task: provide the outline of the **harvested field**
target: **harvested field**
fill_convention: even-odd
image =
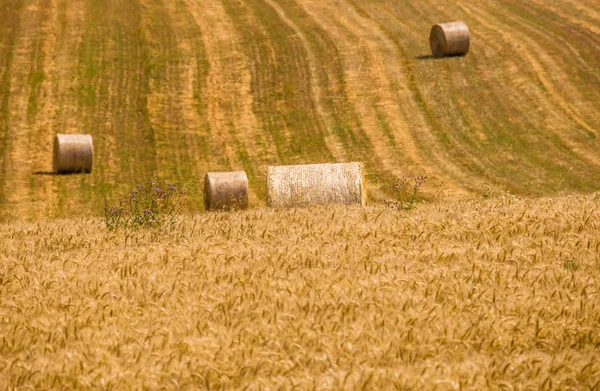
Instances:
[[[202,178],[209,171],[244,171],[248,174],[250,207],[264,205],[267,166],[353,161],[363,161],[371,200],[377,204],[391,195],[391,184],[404,177],[427,176],[426,199],[442,192],[452,200],[465,199],[489,186],[518,195],[564,195],[572,192],[589,193],[600,189],[600,96],[598,92],[600,62],[599,7],[570,0],[546,1],[489,0],[448,2],[441,0],[406,1],[322,0],[133,0],[129,1],[61,0],[0,1],[0,220],[98,216],[106,198],[115,198],[154,176],[186,188],[191,196],[190,211],[203,210]],[[94,136],[95,170],[87,177],[51,177],[52,141],[55,133],[84,133]],[[428,38],[432,24],[454,20],[464,21],[472,34],[468,56],[432,60]]]
[[[410,213],[396,212],[381,206],[364,208],[328,207],[282,211],[265,210],[189,216],[171,230],[107,233],[98,219],[0,224],[0,383],[10,388],[89,388],[126,389],[155,388],[186,389],[226,387],[348,389],[594,389],[600,385],[600,254],[600,200],[586,197],[523,199],[507,196],[495,199],[427,204]]]

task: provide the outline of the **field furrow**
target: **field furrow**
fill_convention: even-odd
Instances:
[[[93,134],[95,146],[95,161],[94,170],[88,180],[95,199],[88,200],[98,211],[103,206],[105,198],[121,195],[130,190],[134,184],[147,180],[157,173],[157,163],[154,133],[149,117],[148,100],[150,89],[152,62],[149,52],[148,38],[143,28],[142,7],[139,2],[107,2],[100,4],[90,0],[85,6],[85,29],[79,53],[78,104],[82,132]]]
[[[35,144],[43,147],[38,153],[36,159],[38,166],[33,175],[31,198],[35,200],[37,216],[54,216],[61,207],[60,203],[63,199],[62,195],[69,180],[61,181],[49,174],[52,169],[52,153],[54,137],[56,133],[78,133],[85,132],[80,128],[77,106],[73,104],[76,100],[78,50],[83,30],[83,6],[80,1],[60,0],[55,2],[55,11],[51,20],[48,34],[50,46],[45,50],[45,60],[44,95],[40,102],[41,107],[33,126],[38,129],[35,139],[30,140],[32,150]],[[75,195],[82,182],[77,181],[76,185],[67,190]],[[75,202],[73,209],[81,208],[80,199]],[[83,213],[89,213],[90,209],[86,209]],[[88,196],[84,195],[83,200]]]
[[[149,120],[153,130],[157,161],[155,174],[160,180],[177,183],[186,189],[194,203],[201,204],[202,196],[198,178],[208,169],[215,165],[215,160],[219,155],[215,153],[209,153],[208,141],[210,136],[208,121],[204,118],[204,109],[199,103],[201,99],[195,91],[204,91],[206,82],[206,54],[201,38],[201,33],[187,7],[181,2],[175,3],[153,0],[142,2],[142,17],[144,30],[148,37],[149,45],[148,56],[151,64],[148,103]]]
[[[529,51],[530,55],[525,57],[547,92],[549,99],[563,114],[566,120],[571,120],[575,126],[581,127],[585,131],[587,136],[593,138],[597,138],[597,131],[587,123],[584,117],[573,103],[582,101],[573,85],[570,71],[565,73],[565,69],[576,69],[573,59],[580,57],[571,53],[563,58],[558,58],[559,62],[551,54],[557,51],[568,51],[569,47],[548,29],[536,26],[526,20],[519,20],[515,17],[509,17],[509,23],[517,23],[516,27],[510,26],[508,30],[505,26],[503,30],[510,31],[514,38],[510,43],[522,42]],[[594,72],[589,72],[596,82],[600,82],[598,75]],[[537,35],[536,39],[531,39],[533,35]]]
[[[559,149],[558,153],[565,161],[569,160],[573,163],[579,163],[580,169],[585,170],[585,166],[597,166],[598,162],[597,154],[588,149],[595,143],[595,136],[592,129],[577,116],[563,96],[563,87],[554,83],[551,75],[556,73],[565,74],[564,67],[554,63],[546,64],[541,63],[543,59],[549,60],[545,49],[538,45],[518,29],[511,26],[503,26],[501,20],[479,9],[470,8],[471,15],[492,31],[509,46],[515,55],[520,57],[527,66],[521,72],[530,74],[531,78],[521,81],[517,78],[516,83],[525,83],[529,86],[523,90],[523,100],[519,106],[522,111],[536,114],[543,118],[545,125],[541,131],[530,129],[527,133],[535,135],[534,141],[552,140],[554,138],[560,144],[554,143],[554,147]],[[583,128],[583,136],[578,136],[575,131],[578,124]],[[568,90],[569,86],[564,85],[564,89]],[[492,24],[491,20],[501,25]]]
[[[290,39],[301,41],[307,59],[310,72],[310,84],[307,92],[312,94],[312,99],[319,121],[318,125],[324,129],[324,139],[328,150],[336,161],[360,161],[365,164],[370,190],[369,195],[371,199],[381,197],[380,187],[382,182],[389,183],[395,179],[390,172],[382,169],[379,159],[373,152],[373,148],[366,134],[362,128],[360,118],[348,97],[348,86],[345,79],[344,69],[339,47],[333,37],[304,8],[301,4],[293,0],[277,0],[269,3],[277,12],[283,23],[290,27],[295,33]],[[312,163],[321,161],[310,160],[305,163]]]
[[[264,185],[260,178],[269,163],[274,161],[276,153],[270,136],[260,131],[259,123],[253,110],[254,98],[251,93],[251,79],[249,59],[242,50],[239,36],[221,1],[215,1],[199,4],[193,1],[186,2],[202,33],[203,43],[207,51],[208,70],[205,93],[202,98],[206,103],[206,110],[212,138],[216,149],[209,152],[218,159],[209,169],[213,171],[226,170],[246,170],[252,185],[251,199],[253,203],[258,202],[258,194],[264,194]]]
[[[598,25],[600,21],[600,5],[594,2],[583,2],[576,0],[564,0],[560,5],[562,11],[558,14],[564,17],[569,17],[568,13],[572,15],[576,13],[579,18],[579,21],[586,20],[589,22],[584,24],[585,29],[589,29],[598,35],[599,30]],[[568,7],[568,12],[564,12],[565,7]],[[539,0],[535,1],[539,4]],[[551,3],[549,7],[553,7]]]
[[[191,12],[183,0],[179,0],[174,3],[170,2],[164,3],[172,16],[171,20],[175,23],[180,53],[180,72],[181,85],[178,91],[180,103],[182,107],[183,122],[187,128],[181,130],[187,143],[186,148],[190,158],[196,161],[196,174],[216,164],[216,160],[222,157],[211,150],[210,137],[210,127],[206,115],[206,103],[204,97],[204,92],[207,87],[208,63],[206,50],[202,38],[202,33]],[[177,167],[178,170],[185,170],[185,167]]]
[[[6,142],[5,159],[3,163],[6,169],[3,192],[8,202],[12,204],[11,213],[24,218],[30,218],[40,214],[39,207],[43,210],[47,201],[43,190],[33,173],[40,171],[48,171],[51,166],[52,139],[48,115],[38,117],[38,113],[48,114],[47,97],[50,84],[49,77],[49,67],[55,47],[55,35],[57,2],[24,1],[20,12],[20,28],[14,44],[15,48],[11,65],[11,77],[10,86],[11,104],[9,118],[10,128]],[[34,204],[36,199],[43,200],[42,204]]]
[[[6,152],[8,145],[11,128],[11,109],[12,99],[11,92],[12,90],[11,85],[13,68],[15,53],[15,43],[20,30],[21,16],[20,11],[23,5],[23,1],[4,1],[0,3],[3,7],[0,16],[0,218],[3,218],[6,211],[11,207],[7,207],[8,198],[4,195],[6,176],[8,173]]]
[[[600,115],[592,99],[598,99],[600,95],[597,90],[590,94],[588,90],[577,88],[585,80],[594,85],[600,85],[600,74],[596,71],[600,65],[600,34],[586,27],[577,29],[578,23],[570,18],[564,19],[562,15],[550,12],[544,7],[535,6],[531,4],[523,5],[519,3],[510,2],[515,11],[512,20],[519,23],[524,32],[529,38],[532,46],[536,45],[539,50],[535,51],[545,67],[545,72],[550,78],[558,94],[562,99],[560,106],[584,133],[589,138],[597,139],[600,125]]]
[[[304,33],[293,20],[288,17],[282,7],[276,1],[270,0],[265,0],[278,14],[282,21],[294,31],[295,35],[302,43],[310,71],[310,86],[309,90],[313,96],[312,98],[321,127],[326,127],[328,136],[325,139],[328,148],[332,153],[336,161],[342,161],[347,154],[344,150],[339,140],[329,136],[333,127],[333,120],[330,114],[326,112],[323,103],[323,93],[320,80],[318,60],[310,43]]]
[[[260,122],[261,131],[270,135],[276,149],[276,163],[315,163],[334,160],[325,140],[326,130],[317,112],[311,91],[311,74],[310,67],[302,41],[295,36],[296,32],[286,23],[272,6],[261,1],[250,1],[243,3],[228,0],[224,4],[244,45],[241,47],[248,58],[252,59],[250,64],[251,78],[251,91],[254,98],[253,110]]]
[[[148,108],[149,120],[153,130],[156,149],[157,167],[157,176],[161,178],[177,175],[177,171],[187,169],[194,164],[186,159],[188,147],[182,138],[181,133],[185,132],[186,125],[183,121],[183,109],[180,99],[180,93],[182,89],[181,72],[183,54],[179,50],[178,46],[179,40],[176,34],[173,16],[163,1],[157,0],[146,0],[141,2],[141,14],[143,29],[148,38],[148,56],[150,60],[150,76],[148,102]]]
[[[304,1],[300,3],[314,19],[318,21],[324,30],[331,34],[333,41],[338,44],[344,70],[344,81],[347,87],[346,91],[349,99],[360,119],[360,125],[378,157],[379,169],[390,172],[396,177],[407,175],[418,160],[411,138],[397,133],[406,131],[407,126],[390,96],[390,88],[385,61],[395,61],[395,54],[391,51],[384,52],[377,46],[385,43],[377,36],[375,26],[364,26],[365,21],[358,15],[350,10],[349,4],[345,4],[315,1]],[[403,145],[402,149],[395,147],[399,144]]]

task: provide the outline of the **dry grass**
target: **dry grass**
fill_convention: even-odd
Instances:
[[[470,36],[468,28],[463,22],[448,22],[434,25],[430,33],[430,45],[433,56],[438,58],[446,56],[465,55],[469,52]]]
[[[272,166],[268,168],[267,178],[267,206],[285,208],[329,204],[358,204],[364,206],[367,200],[367,194],[364,179],[363,167],[361,163],[354,162],[350,163],[316,164],[284,166]]]
[[[248,181],[247,174],[243,171],[235,171],[233,172],[210,172],[206,174],[204,181],[204,188],[205,210],[211,210],[215,211],[220,210],[248,209]]]
[[[126,389],[258,388],[377,389],[594,389],[600,385],[600,293],[600,203],[592,197],[574,196],[556,199],[518,199],[511,197],[422,206],[409,214],[379,207],[369,208],[328,207],[285,211],[262,210],[188,217],[173,230],[106,233],[100,220],[60,221],[0,225],[0,383],[9,388]]]
[[[53,171],[56,173],[66,173],[91,172],[93,165],[93,143],[91,135],[81,134],[57,134],[54,140],[53,163]]]

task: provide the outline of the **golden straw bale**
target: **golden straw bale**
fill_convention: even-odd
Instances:
[[[447,23],[437,24],[432,27],[430,35],[430,44],[432,53],[434,57],[438,57],[461,55],[465,55],[469,52],[470,36],[468,28],[465,23],[458,21]]]
[[[205,177],[204,195],[205,201],[205,210],[212,211],[240,209],[248,209],[248,180],[245,171],[237,171],[235,172],[208,172]]]
[[[53,164],[53,171],[56,173],[68,173],[91,172],[93,164],[93,149],[92,136],[85,134],[57,134],[54,141]]]
[[[267,206],[284,208],[323,204],[359,204],[365,206],[367,197],[364,183],[362,163],[352,163],[319,164],[284,166],[272,166],[268,168],[267,181]]]

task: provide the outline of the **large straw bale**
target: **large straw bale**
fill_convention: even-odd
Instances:
[[[459,21],[453,22],[437,24],[432,27],[430,35],[430,44],[432,53],[434,57],[438,57],[462,55],[466,55],[469,50],[470,40],[470,36],[468,28],[465,23]]]
[[[93,149],[92,136],[85,134],[57,134],[54,141],[53,164],[53,171],[56,173],[68,173],[91,172],[93,164]]]
[[[248,205],[248,180],[245,171],[236,171],[234,172],[208,172],[205,177],[204,198],[205,196],[205,210],[212,211],[240,209],[247,209]]]
[[[318,164],[283,166],[272,166],[268,168],[267,181],[267,206],[284,208],[323,204],[359,204],[364,206],[366,202],[366,190],[364,184],[362,165],[358,163],[338,163],[334,164]]]

